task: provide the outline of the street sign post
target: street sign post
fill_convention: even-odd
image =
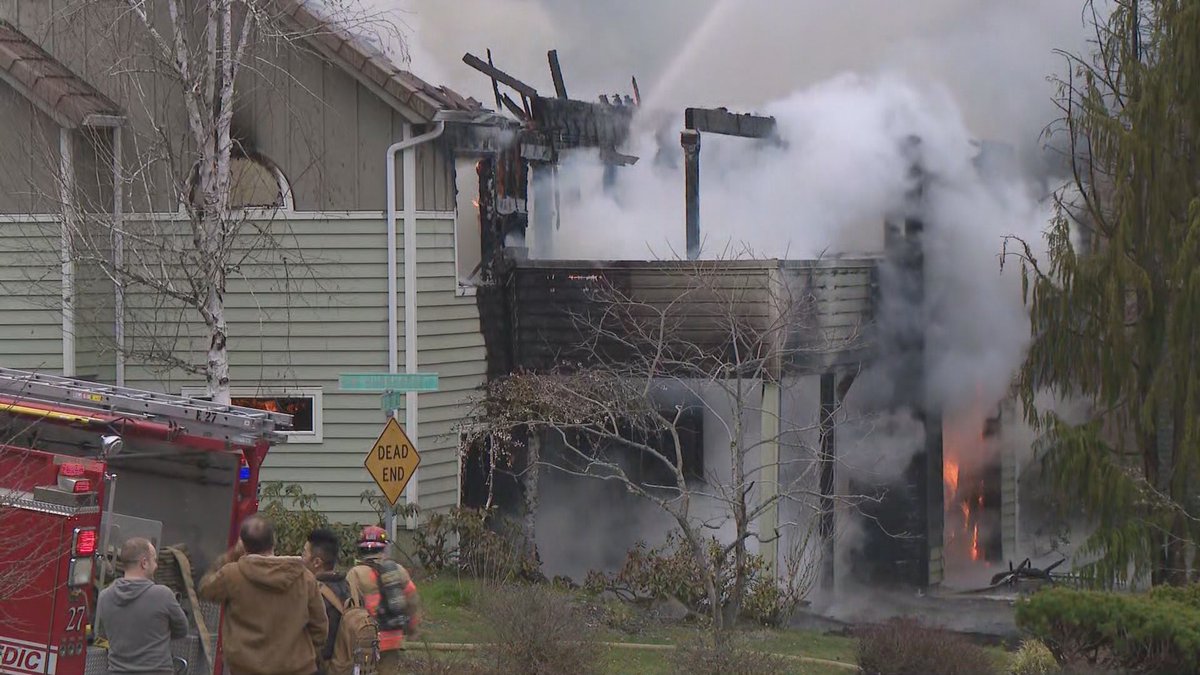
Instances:
[[[389,413],[400,408],[407,393],[398,391],[386,391],[381,398],[381,408],[384,413]]]
[[[384,373],[340,373],[339,378],[339,389],[345,391],[380,392],[434,392],[438,390],[438,373]]]
[[[382,432],[365,459],[364,464],[391,505],[395,505],[422,460],[415,446],[395,419],[389,418]]]

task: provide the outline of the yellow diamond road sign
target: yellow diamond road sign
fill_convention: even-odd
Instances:
[[[390,417],[386,426],[366,457],[364,464],[390,503],[394,506],[420,463],[420,456],[415,446],[395,419]]]

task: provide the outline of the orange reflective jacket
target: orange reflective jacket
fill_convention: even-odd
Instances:
[[[373,568],[364,564],[353,567],[347,575],[348,582],[356,585],[368,612],[373,618],[377,616],[382,597],[378,575]],[[403,645],[405,634],[402,630],[385,631],[379,630],[379,651],[390,651],[400,649]],[[407,605],[415,610],[417,589],[410,577],[404,588],[404,595],[408,601]],[[420,623],[420,614],[414,611],[410,616],[409,631],[414,631]]]

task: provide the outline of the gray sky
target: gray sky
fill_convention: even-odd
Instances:
[[[405,24],[414,70],[424,78],[449,85],[491,105],[488,79],[460,62],[466,50],[481,55],[490,46],[499,67],[545,91],[552,91],[545,51],[558,48],[570,94],[576,98],[630,91],[630,77],[636,74],[645,100],[674,110],[686,105],[721,105],[749,111],[846,71],[870,73],[894,70],[913,78],[935,80],[950,89],[974,134],[1026,145],[1054,115],[1047,76],[1062,69],[1063,60],[1052,52],[1057,48],[1078,52],[1086,46],[1080,0],[705,0],[370,0]]]

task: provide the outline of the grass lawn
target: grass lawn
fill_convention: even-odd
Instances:
[[[430,643],[480,643],[488,640],[487,619],[476,610],[478,598],[488,591],[484,585],[473,579],[450,577],[427,579],[419,584],[424,611],[421,640]],[[854,662],[854,643],[848,638],[798,630],[755,629],[743,631],[741,635],[748,647],[777,654],[825,659],[850,664]],[[687,642],[697,635],[696,629],[687,626],[659,623],[648,623],[634,634],[602,625],[596,626],[597,638],[604,642],[673,645]],[[669,673],[670,652],[641,649],[609,647],[604,650],[606,671],[612,673]],[[853,672],[848,669],[797,661],[794,672],[819,675]],[[414,652],[421,649],[419,642],[409,646]]]

